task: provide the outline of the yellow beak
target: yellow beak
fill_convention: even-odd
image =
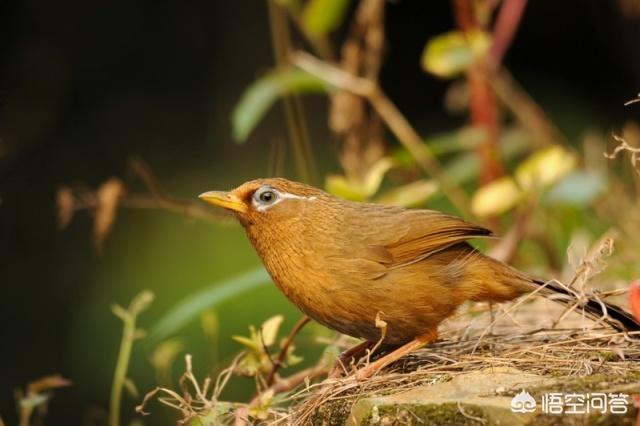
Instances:
[[[241,213],[247,213],[247,208],[246,204],[241,201],[235,194],[231,192],[217,191],[210,191],[201,194],[197,197],[202,200],[213,205]]]

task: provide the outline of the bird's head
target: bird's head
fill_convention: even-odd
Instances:
[[[199,195],[200,199],[211,204],[232,211],[243,225],[256,225],[271,222],[281,222],[294,216],[299,216],[301,212],[313,205],[320,204],[325,198],[329,197],[328,194],[314,187],[280,178],[268,178],[249,181],[230,191],[210,191]]]

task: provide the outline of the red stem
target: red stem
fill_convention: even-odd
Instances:
[[[493,31],[493,44],[489,54],[491,65],[496,68],[500,65],[505,54],[512,42],[519,25],[527,4],[527,0],[505,0],[497,16]]]
[[[470,95],[470,112],[472,124],[477,127],[485,129],[486,137],[484,141],[478,148],[478,155],[481,160],[480,184],[485,184],[501,176],[504,172],[499,156],[497,147],[499,139],[499,113],[489,79],[493,76],[482,60],[470,67],[467,73]],[[474,5],[472,0],[454,0],[456,22],[459,28],[466,33],[478,28],[478,23],[475,17]]]

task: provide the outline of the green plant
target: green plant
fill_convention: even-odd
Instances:
[[[123,321],[123,332],[112,384],[111,395],[109,409],[109,426],[120,426],[120,411],[122,392],[128,382],[132,383],[127,377],[127,372],[133,345],[135,341],[143,337],[145,334],[143,330],[137,328],[136,323],[139,314],[148,309],[154,298],[153,292],[145,290],[134,297],[126,309],[117,304],[113,304],[111,308],[114,315]]]

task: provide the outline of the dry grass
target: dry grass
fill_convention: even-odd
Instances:
[[[439,341],[402,359],[369,380],[359,382],[351,376],[307,386],[291,396],[292,406],[286,413],[278,413],[276,424],[307,424],[323,405],[338,402],[347,409],[358,400],[370,396],[402,392],[420,386],[426,386],[448,380],[455,375],[497,367],[512,367],[528,373],[554,377],[582,377],[597,374],[612,376],[624,376],[634,372],[640,374],[640,332],[617,332],[610,328],[602,328],[592,321],[583,317],[578,313],[572,313],[553,328],[556,319],[564,314],[564,309],[555,303],[536,298],[528,303],[521,301],[504,305],[495,317],[484,309],[484,313],[478,313],[479,306],[474,304],[443,325]]]

